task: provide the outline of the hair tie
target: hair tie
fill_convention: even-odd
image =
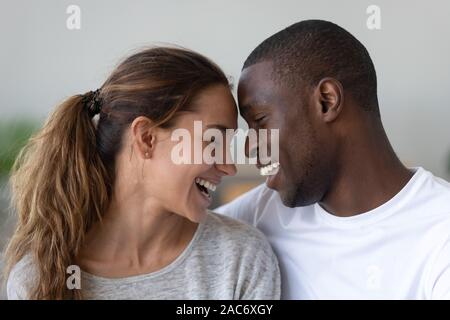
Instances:
[[[94,91],[90,91],[84,94],[83,97],[82,102],[89,113],[90,117],[93,117],[101,112],[102,104],[102,102],[100,96],[100,89],[98,89]]]

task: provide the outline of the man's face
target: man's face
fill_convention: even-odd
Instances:
[[[251,129],[279,129],[279,158],[280,166],[278,172],[274,176],[269,176],[266,183],[268,187],[277,190],[284,204],[289,207],[293,207],[309,205],[319,201],[323,198],[331,182],[333,169],[332,143],[327,138],[327,129],[316,112],[320,112],[312,94],[312,89],[301,85],[292,88],[282,84],[282,80],[274,81],[272,75],[272,63],[268,60],[253,65],[243,70],[238,87],[238,96],[240,112]],[[268,148],[270,151],[270,139],[268,139]]]

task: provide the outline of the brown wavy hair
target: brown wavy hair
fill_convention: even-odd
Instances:
[[[97,124],[92,121],[92,111],[85,106],[85,99],[89,94],[72,96],[55,109],[43,126],[30,140],[20,153],[13,167],[10,180],[12,191],[12,205],[18,216],[17,226],[5,252],[6,263],[5,276],[7,280],[13,266],[30,253],[37,276],[27,298],[34,299],[82,299],[82,290],[71,290],[66,287],[67,266],[74,264],[86,233],[94,223],[100,221],[111,200],[114,181],[115,159],[122,146],[123,133],[137,116],[146,116],[161,127],[170,128],[177,112],[188,109],[191,101],[199,92],[209,86],[219,84],[229,86],[227,77],[218,66],[200,54],[185,49],[172,47],[152,47],[130,56],[120,63],[100,89],[98,97],[102,105]]]

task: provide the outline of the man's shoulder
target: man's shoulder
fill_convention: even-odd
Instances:
[[[276,191],[269,188],[264,183],[245,193],[228,203],[214,209],[214,212],[228,216],[248,223],[253,225],[258,213],[262,212],[267,205],[272,204],[282,204],[280,199]]]
[[[259,185],[248,191],[237,197],[232,201],[229,204],[246,202],[253,203],[258,200],[267,200],[274,197],[277,193],[276,191],[267,187],[265,183],[263,183]]]
[[[420,188],[417,193],[417,198],[412,200],[418,206],[422,205],[427,208],[428,208],[427,212],[432,215],[434,214],[447,216],[450,219],[450,183],[443,179],[434,175],[430,171],[423,170],[425,178]]]

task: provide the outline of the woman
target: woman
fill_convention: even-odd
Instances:
[[[194,134],[193,121],[202,121],[203,130],[210,127],[237,129],[237,111],[226,76],[216,65],[201,55],[184,49],[156,47],[135,54],[122,62],[98,91],[71,97],[54,111],[40,132],[31,139],[16,161],[11,179],[14,205],[19,216],[17,229],[6,251],[8,298],[23,299],[279,299],[279,267],[271,249],[260,232],[235,220],[206,211],[211,200],[210,193],[224,176],[235,175],[235,166],[228,164],[175,164],[171,157],[173,148],[178,142],[171,139],[172,129],[183,128]],[[81,288],[68,285],[72,276],[73,264],[81,269]]]

